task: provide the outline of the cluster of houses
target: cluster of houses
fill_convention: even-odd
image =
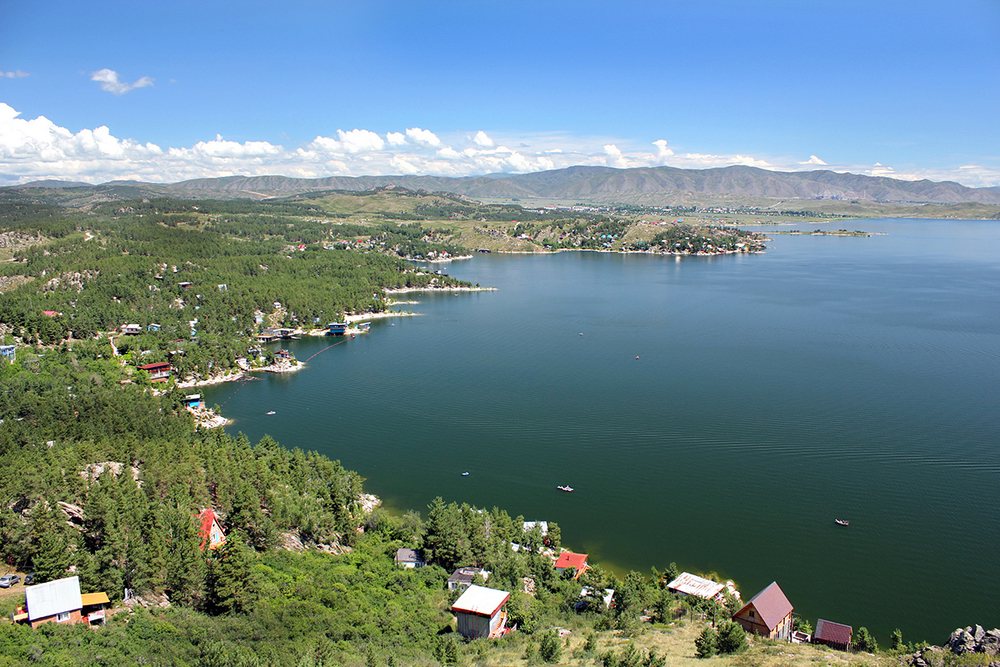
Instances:
[[[741,607],[732,617],[747,633],[770,639],[799,643],[809,643],[825,645],[845,651],[850,649],[853,631],[851,626],[819,618],[813,636],[793,630],[793,607],[777,583],[772,582]],[[669,590],[682,596],[695,596],[705,599],[722,601],[727,593],[741,599],[731,580],[723,584],[685,572],[667,584]]]
[[[800,643],[822,644],[845,651],[850,649],[853,630],[851,626],[820,619],[812,636],[793,630],[793,607],[777,583],[772,582],[742,606],[731,618],[748,633],[768,639]],[[460,567],[448,578],[448,590],[466,589],[452,606],[458,632],[468,639],[500,637],[512,630],[506,626],[507,616],[506,605],[510,597],[509,592],[475,584],[477,576],[485,583],[491,573],[476,567]],[[708,600],[724,601],[727,595],[739,601],[741,596],[732,581],[720,583],[684,571],[666,586],[670,591],[681,596],[692,596]],[[559,573],[572,568],[575,580],[588,569],[588,555],[563,550],[554,560],[554,567]],[[400,548],[395,555],[396,564],[404,568],[418,568],[427,564],[420,550]],[[601,597],[606,607],[611,607],[615,590],[606,589]],[[592,591],[585,586],[581,592],[581,598],[591,595]]]
[[[18,607],[12,615],[13,622],[26,624],[34,628],[46,623],[105,625],[107,612],[111,604],[108,595],[104,592],[82,593],[78,575],[25,587],[25,604]],[[217,516],[212,509],[205,509],[198,516],[199,531],[202,549],[215,550],[225,543],[225,535]]]

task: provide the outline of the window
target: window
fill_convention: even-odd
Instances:
[[[748,613],[750,618],[752,619],[755,618],[755,612],[752,610],[751,609]]]
[[[56,622],[64,622],[69,621],[71,616],[70,612],[63,612],[56,615]]]

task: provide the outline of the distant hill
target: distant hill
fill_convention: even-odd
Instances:
[[[555,199],[609,203],[670,203],[712,200],[836,200],[904,204],[969,204],[1000,205],[1000,188],[970,188],[954,182],[912,181],[822,170],[803,172],[781,172],[743,166],[698,170],[663,167],[620,169],[604,167],[575,166],[567,168],[526,174],[502,174],[457,178],[426,176],[373,176],[302,179],[279,176],[232,177],[196,179],[172,184],[152,184],[119,181],[96,186],[85,186],[57,181],[44,181],[17,186],[21,189],[32,188],[34,194],[46,191],[59,199],[85,200],[129,196],[170,196],[188,198],[264,198],[321,190],[361,191],[388,185],[432,192],[448,192],[474,198]]]

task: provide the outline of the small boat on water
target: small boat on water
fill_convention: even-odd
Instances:
[[[849,526],[849,521],[844,520],[840,519],[835,519],[835,523],[838,525],[845,526]]]
[[[564,486],[559,484],[556,488],[565,492],[570,492],[574,491],[574,489],[568,485]]]
[[[275,411],[270,411],[266,413],[268,415],[272,415],[276,414]]]
[[[467,472],[461,472],[462,476],[469,476],[470,473],[466,471]]]

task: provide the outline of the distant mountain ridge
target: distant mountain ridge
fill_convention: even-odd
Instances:
[[[819,199],[854,200],[891,203],[934,204],[974,203],[1000,205],[1000,187],[972,188],[953,182],[912,181],[822,170],[799,172],[780,172],[745,166],[735,166],[698,170],[663,167],[619,169],[606,167],[575,166],[561,169],[523,174],[498,174],[464,177],[412,176],[338,176],[315,179],[304,179],[281,176],[237,176],[195,179],[172,184],[147,184],[135,182],[113,182],[92,188],[147,188],[155,195],[171,193],[181,197],[259,197],[282,196],[318,190],[360,191],[391,185],[431,192],[448,192],[475,198],[568,199],[583,201],[625,202],[657,196],[676,198],[684,195],[747,198],[815,200]],[[16,187],[71,188],[77,184],[47,181],[22,185]]]

